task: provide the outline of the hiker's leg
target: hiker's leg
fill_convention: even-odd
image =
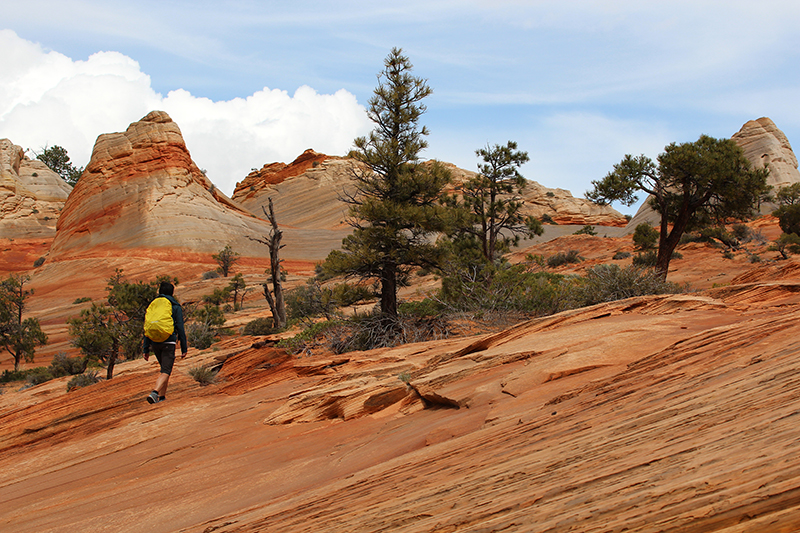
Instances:
[[[158,376],[154,390],[163,398],[166,394],[169,379],[175,360],[175,344],[168,344],[154,343],[154,352],[160,364],[160,368],[161,372]]]
[[[166,395],[166,392],[170,375],[165,373],[160,373],[157,379],[154,389],[162,397]]]

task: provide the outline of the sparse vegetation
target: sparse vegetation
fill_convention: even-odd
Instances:
[[[97,371],[93,370],[77,375],[68,381],[66,388],[68,392],[74,390],[74,389],[92,385],[100,381]]]
[[[567,264],[579,263],[583,260],[578,250],[572,249],[566,252],[559,252],[547,259],[547,267],[554,268]]]
[[[212,259],[217,262],[219,266],[217,270],[222,276],[227,277],[236,262],[238,262],[240,254],[232,249],[230,245],[226,245],[218,254],[212,254]]]
[[[45,261],[45,257],[43,256],[40,257],[34,261],[33,265],[36,269],[37,268],[43,265]]]
[[[204,365],[205,366],[194,367],[190,368],[189,375],[198,383],[202,386],[206,386],[217,382],[218,373],[209,367]]]
[[[590,225],[585,225],[580,229],[574,232],[575,235],[581,235],[583,234],[592,236],[596,236],[598,234],[597,233],[594,226]]]
[[[270,318],[258,318],[249,322],[243,327],[242,332],[244,335],[257,336],[269,335],[278,332],[273,326],[273,320]]]
[[[659,237],[659,232],[648,223],[641,223],[636,226],[632,239],[637,250],[641,251],[652,250],[656,248]]]

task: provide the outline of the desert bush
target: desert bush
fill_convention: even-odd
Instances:
[[[91,385],[96,383],[100,381],[97,371],[91,371],[76,375],[68,381],[66,388],[68,392],[74,389]]]
[[[642,251],[650,250],[656,248],[660,236],[659,231],[648,223],[642,223],[636,226],[632,239],[636,248]]]
[[[71,357],[63,352],[59,352],[54,356],[50,366],[50,372],[53,377],[60,377],[70,375],[76,375],[84,373],[88,364],[88,359],[84,357]]]
[[[728,250],[724,250],[722,254],[723,258],[732,260],[735,257],[732,251]]]
[[[210,385],[217,382],[218,372],[205,365],[203,366],[190,368],[189,375],[198,383],[202,386]]]
[[[528,272],[523,265],[501,265],[496,267],[488,266],[481,268],[476,265],[468,265],[450,273],[442,280],[442,287],[436,299],[452,312],[464,312],[477,313],[477,316],[499,312],[519,312],[539,315],[548,314],[563,309],[569,299],[564,295],[562,285],[568,283],[566,276],[549,272]]]
[[[440,316],[408,316],[400,315],[394,317],[377,313],[372,313],[364,315],[360,315],[343,322],[333,329],[328,331],[328,346],[335,353],[343,353],[353,351],[362,351],[378,348],[395,346],[417,342],[443,339],[449,337],[449,329],[446,320]]]
[[[39,257],[33,264],[34,267],[37,268],[43,265],[45,261],[45,257],[43,256],[41,257]]]
[[[580,229],[573,233],[576,235],[584,234],[592,236],[596,236],[597,232],[595,231],[595,227],[591,225],[585,225]]]
[[[247,323],[242,330],[243,335],[257,336],[268,335],[281,331],[273,327],[273,318],[257,318]]]
[[[540,221],[545,224],[548,224],[555,225],[555,222],[551,215],[545,213],[540,217]]]
[[[633,256],[632,263],[634,266],[647,267],[652,267],[656,265],[657,259],[657,252],[654,250],[650,250],[645,252],[641,252]]]
[[[54,377],[51,372],[49,367],[37,367],[39,368],[30,369],[26,377],[27,384],[30,386],[38,385],[44,383],[53,379]]]
[[[584,259],[579,255],[579,251],[575,250],[570,250],[566,252],[559,252],[552,256],[547,259],[547,263],[548,267],[553,268],[566,264],[573,263],[578,263]]]
[[[732,235],[740,242],[747,242],[752,240],[753,232],[751,228],[744,224],[740,223],[732,225],[731,231]]]
[[[73,303],[75,305],[92,301],[92,298],[90,297],[81,297],[74,300]]]
[[[749,257],[750,264],[751,263],[757,263],[761,262],[761,257],[757,254],[751,254]]]
[[[593,305],[599,303],[618,300],[636,296],[651,294],[660,294],[680,292],[679,286],[662,279],[654,269],[632,265],[621,269],[617,264],[608,264],[606,265],[598,265],[589,269],[582,283],[576,288],[584,305]]]
[[[204,322],[193,322],[186,325],[185,330],[188,344],[197,349],[202,350],[209,348],[215,342],[217,333],[216,328],[211,325]]]
[[[617,251],[612,258],[614,260],[619,260],[626,259],[632,256],[630,252],[621,251]]]
[[[207,271],[202,274],[202,279],[205,280],[212,279],[216,279],[220,277],[220,273],[216,271]]]

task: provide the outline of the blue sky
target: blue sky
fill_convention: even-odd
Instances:
[[[747,121],[768,115],[794,144],[800,144],[800,6],[795,0],[587,1],[437,0],[396,2],[330,1],[150,1],[31,0],[4,5],[0,31],[0,136],[33,151],[55,143],[66,147],[77,165],[87,164],[97,134],[123,130],[154,108],[167,111],[182,129],[193,158],[227,195],[249,170],[274,161],[289,162],[307,148],[335,155],[344,155],[355,137],[372,129],[363,112],[390,48],[400,46],[434,91],[422,120],[431,132],[423,157],[441,159],[475,171],[475,149],[514,139],[532,160],[521,169],[524,176],[549,187],[566,188],[578,197],[627,153],[657,156],[669,142],[695,141],[702,134],[729,138]]]

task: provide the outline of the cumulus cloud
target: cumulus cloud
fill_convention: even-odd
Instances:
[[[356,136],[365,134],[371,128],[364,109],[350,92],[340,90],[331,95],[319,94],[310,87],[302,86],[292,95],[284,91],[265,88],[246,98],[218,101],[197,97],[179,88],[164,96],[152,90],[150,77],[142,72],[137,61],[117,52],[97,52],[84,61],[76,60],[21,38],[8,29],[0,31],[0,109],[0,138],[7,138],[24,148],[37,151],[46,145],[60,145],[66,148],[76,165],[88,164],[95,139],[100,134],[125,130],[129,124],[156,109],[166,111],[179,124],[194,161],[208,172],[209,177],[225,194],[231,194],[235,185],[252,169],[274,161],[290,162],[307,148],[334,155],[341,155],[347,152]]]

